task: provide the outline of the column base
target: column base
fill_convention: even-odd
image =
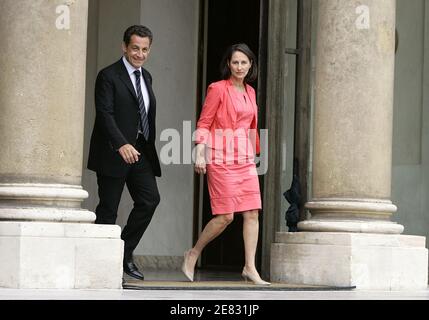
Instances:
[[[425,237],[417,236],[355,233],[303,232],[292,233],[282,232],[276,234],[276,240],[271,249],[271,260],[270,281],[275,282],[284,282],[296,284],[337,286],[344,287],[354,286],[358,289],[381,290],[405,290],[428,289],[428,251],[425,247]]]
[[[24,222],[0,221],[0,287],[12,288],[63,289],[122,289],[123,261],[123,242],[120,238],[121,228],[116,225],[105,225],[65,223]]]
[[[81,208],[81,202],[88,197],[88,193],[78,185],[49,184],[21,183],[0,183],[0,220],[27,221],[68,222],[93,223],[97,216],[92,212]]]
[[[330,219],[319,220],[313,219],[309,219],[298,223],[298,228],[300,231],[317,232],[341,232],[346,233],[350,232],[363,233],[388,234],[401,234],[405,228],[403,226],[395,222],[387,221],[373,221],[369,220],[365,221],[351,220],[343,220],[345,221]]]

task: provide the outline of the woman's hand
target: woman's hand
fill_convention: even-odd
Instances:
[[[206,173],[206,169],[205,150],[205,145],[203,144],[198,144],[196,147],[196,157],[194,169],[196,173],[200,174],[204,174]]]

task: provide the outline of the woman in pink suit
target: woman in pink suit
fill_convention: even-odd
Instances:
[[[256,284],[268,285],[269,283],[261,279],[255,265],[255,259],[259,228],[258,215],[261,208],[261,200],[258,177],[254,160],[255,151],[259,153],[259,139],[257,133],[257,108],[255,90],[246,83],[256,80],[257,74],[257,67],[255,56],[246,44],[236,44],[228,48],[222,61],[221,68],[223,80],[213,83],[209,86],[201,115],[197,124],[195,171],[199,174],[207,174],[207,178],[213,217],[205,227],[194,247],[185,253],[182,271],[189,280],[193,281],[195,265],[201,252],[206,245],[220,234],[233,220],[235,212],[243,214],[243,233],[245,252],[245,265],[242,272],[243,277],[252,281]]]

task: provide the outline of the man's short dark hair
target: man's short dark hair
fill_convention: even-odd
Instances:
[[[143,38],[148,37],[150,42],[150,46],[152,44],[153,36],[153,35],[150,29],[145,26],[141,25],[134,25],[129,27],[128,27],[124,33],[123,40],[123,41],[127,47],[128,46],[130,42],[132,35],[136,35]]]
[[[230,46],[226,51],[220,65],[220,70],[222,79],[226,80],[231,77],[231,71],[228,65],[231,59],[233,54],[237,51],[241,52],[246,55],[252,64],[250,69],[244,80],[245,83],[253,82],[257,79],[258,71],[256,60],[256,56],[247,45],[243,43],[238,43],[240,44],[235,44]]]

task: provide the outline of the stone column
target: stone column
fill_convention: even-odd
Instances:
[[[24,288],[120,288],[122,279],[122,243],[119,226],[94,225],[95,213],[81,209],[81,202],[89,195],[81,187],[83,140],[88,2],[84,0],[35,1],[31,0],[5,0],[0,2],[0,36],[2,40],[0,51],[0,68],[2,75],[0,82],[0,151],[0,267],[0,286]]]
[[[402,226],[389,221],[397,207],[390,202],[391,182],[392,133],[393,104],[395,24],[395,1],[382,1],[372,0],[361,6],[362,1],[321,1],[319,5],[319,19],[317,39],[314,128],[313,187],[313,200],[306,204],[312,215],[312,219],[300,223],[299,228],[306,231],[334,231],[390,233],[400,234],[403,230]]]
[[[312,200],[305,205],[311,212],[311,219],[299,223],[298,227],[301,232],[294,234],[277,234],[276,242],[273,246],[273,258],[276,266],[272,268],[272,281],[283,280],[295,282],[344,286],[355,286],[359,288],[378,289],[427,288],[427,254],[424,237],[402,236],[403,226],[390,220],[397,208],[390,200],[391,183],[392,131],[395,31],[395,0],[324,0],[319,2],[315,86],[315,96]]]

